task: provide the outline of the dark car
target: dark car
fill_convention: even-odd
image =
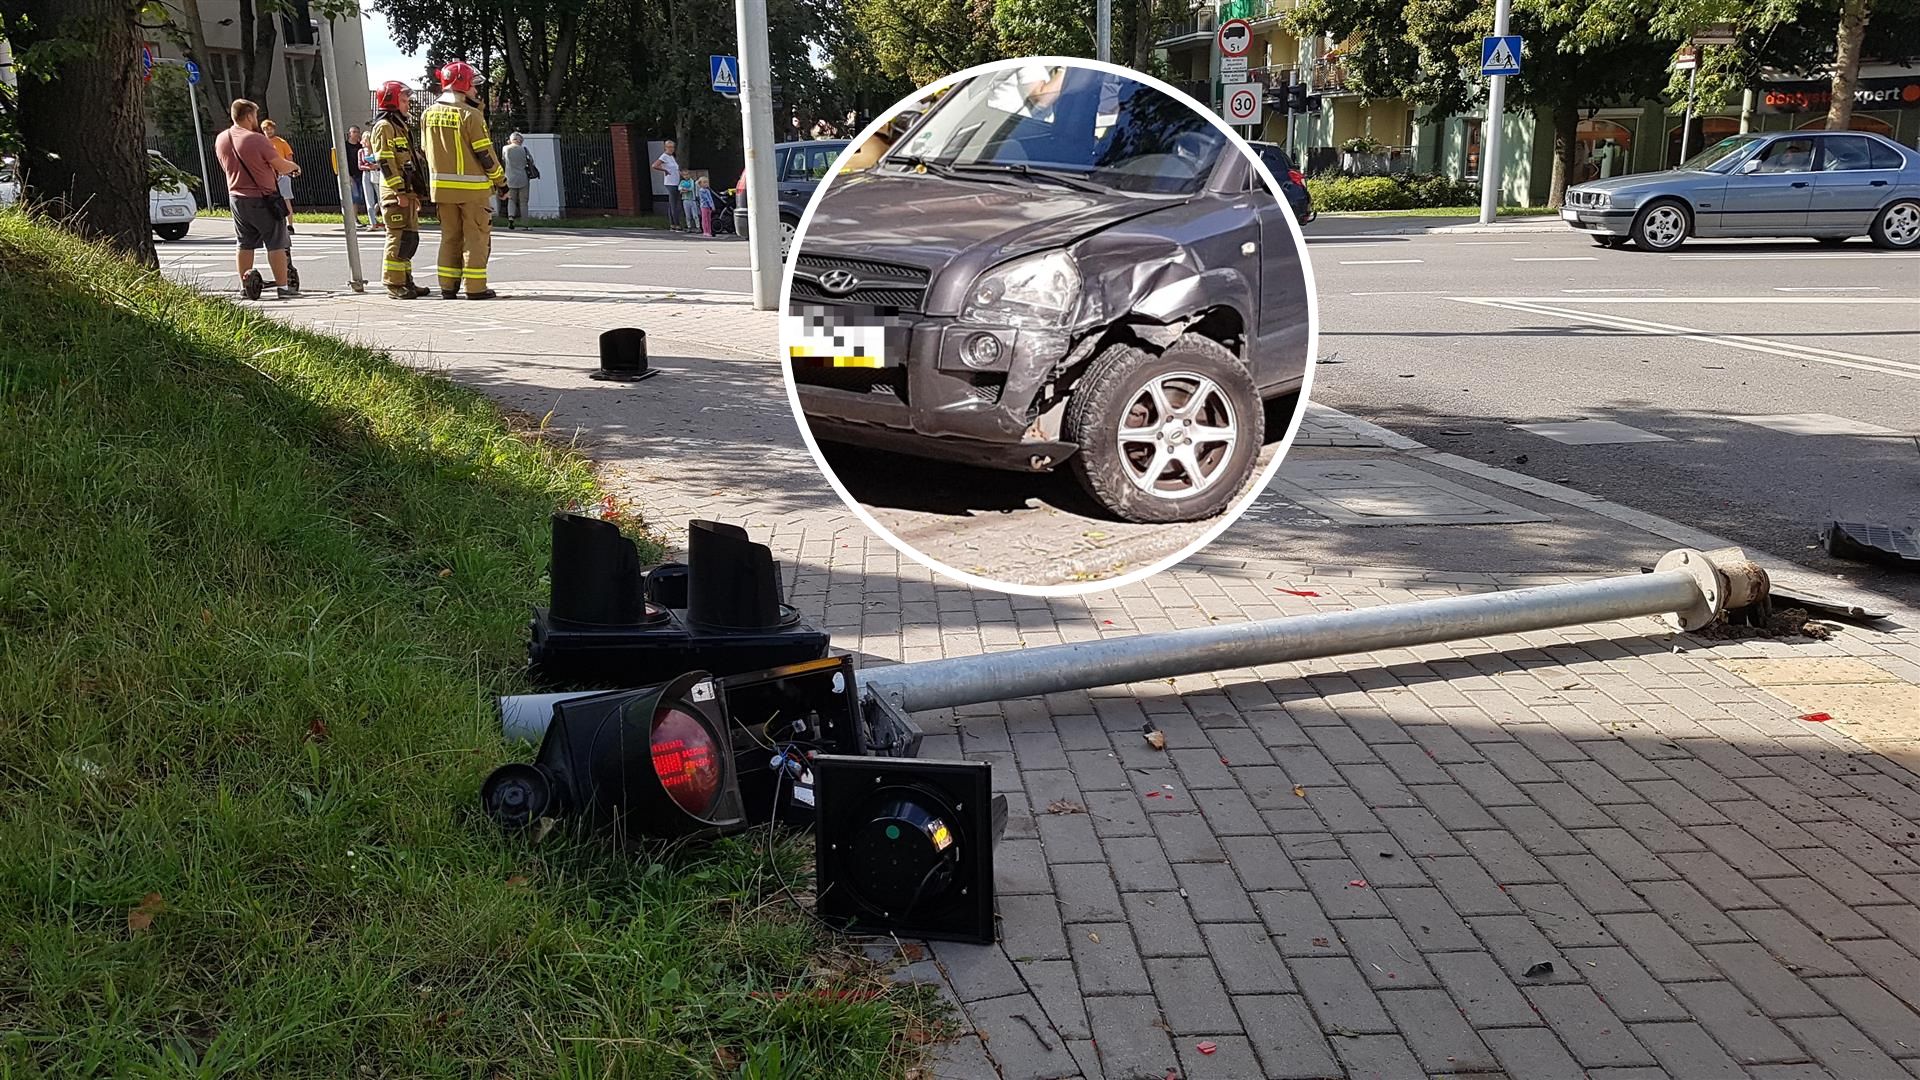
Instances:
[[[1250,142],[1252,146],[1281,186],[1282,194],[1299,224],[1304,225],[1313,221],[1316,216],[1303,174],[1297,169],[1285,149],[1276,144],[1267,142]]]
[[[805,208],[822,179],[831,171],[834,161],[847,144],[847,140],[812,140],[776,144],[774,151],[774,169],[778,190],[781,258],[786,257]],[[734,219],[737,233],[743,239],[749,236],[747,193],[747,175],[743,170],[735,190]]]
[[[816,439],[1010,469],[1048,471],[1067,464],[1098,503],[1123,519],[1145,522],[1195,521],[1225,510],[1252,475],[1264,439],[1264,403],[1299,391],[1307,365],[1308,297],[1288,216],[1219,127],[1169,95],[1103,70],[1032,64],[977,76],[949,93],[869,171],[836,179],[819,203],[795,258],[786,339],[802,408]]]

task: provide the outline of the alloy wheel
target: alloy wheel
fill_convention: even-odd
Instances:
[[[1920,204],[1902,203],[1887,209],[1882,231],[1893,245],[1903,247],[1911,245],[1920,240]]]
[[[1176,371],[1155,376],[1134,393],[1126,405],[1116,436],[1123,468],[1130,482],[1139,490],[1160,499],[1185,499],[1208,490],[1227,473],[1241,434],[1230,396],[1216,381],[1192,371]]]
[[[1684,238],[1686,224],[1684,215],[1678,208],[1671,206],[1659,206],[1648,212],[1643,228],[1644,235],[1657,247],[1662,249],[1676,245]]]

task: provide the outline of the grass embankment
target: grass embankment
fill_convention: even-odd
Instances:
[[[754,836],[634,857],[555,837],[540,845],[501,836],[477,810],[477,784],[505,756],[488,698],[517,683],[528,605],[541,595],[550,509],[595,495],[588,465],[565,452],[514,436],[485,399],[361,349],[196,294],[8,213],[0,213],[0,840],[0,1074],[76,1076],[873,1076],[905,1071],[924,998],[899,991],[849,999],[813,991],[872,982],[780,890],[768,854],[796,886],[807,881],[803,842]]]
[[[627,216],[609,215],[527,219],[517,220],[517,229],[646,229],[665,230],[669,224],[664,216]],[[291,219],[297,224],[339,224],[343,220],[338,212],[297,211]],[[200,210],[198,217],[202,219],[231,221],[231,212],[220,207]],[[438,219],[429,214],[421,218],[422,224],[438,227]],[[495,222],[496,229],[506,229],[505,219],[497,218]]]

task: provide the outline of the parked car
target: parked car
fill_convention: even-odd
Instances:
[[[774,151],[774,169],[778,190],[781,258],[785,260],[805,208],[821,181],[832,170],[835,159],[847,144],[847,140],[811,140],[776,144]],[[749,236],[747,193],[747,175],[744,169],[735,188],[734,219],[737,233],[744,239]]]
[[[1649,251],[1673,251],[1689,237],[1807,237],[1832,244],[1865,234],[1884,249],[1920,248],[1920,154],[1876,134],[1854,131],[1791,132],[1739,134],[1722,139],[1672,170],[1598,180],[1568,188],[1561,215],[1573,228],[1588,232],[1600,246],[1621,247],[1629,240]]]
[[[1094,69],[1032,65],[980,75],[952,90],[869,171],[838,177],[820,200],[794,259],[786,340],[803,411],[817,439],[1015,470],[1048,471],[1067,465],[1094,499],[1117,517],[1139,522],[1197,521],[1227,509],[1254,472],[1263,441],[1265,403],[1300,390],[1308,361],[1308,295],[1288,216],[1221,130],[1187,104],[1126,77]]]
[[[1252,146],[1280,184],[1283,195],[1297,222],[1303,226],[1313,221],[1317,215],[1312,206],[1311,196],[1306,187],[1304,175],[1297,169],[1285,149],[1277,144],[1266,142],[1251,142]]]
[[[151,188],[149,196],[149,217],[153,230],[162,240],[177,241],[186,236],[199,208],[193,193],[177,183]],[[10,159],[0,159],[0,207],[19,201],[20,183],[16,171],[18,163]],[[157,151],[148,150],[155,162],[172,166]]]

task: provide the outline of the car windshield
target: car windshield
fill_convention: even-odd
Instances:
[[[976,77],[952,92],[906,141],[890,151],[887,160],[896,165],[962,173],[989,172],[1150,194],[1192,194],[1200,189],[1228,138],[1191,106],[1126,77],[1081,67],[1035,63]]]
[[[1757,142],[1759,137],[1751,135],[1737,135],[1727,137],[1696,154],[1677,167],[1683,170],[1723,172],[1729,167],[1734,159]]]

